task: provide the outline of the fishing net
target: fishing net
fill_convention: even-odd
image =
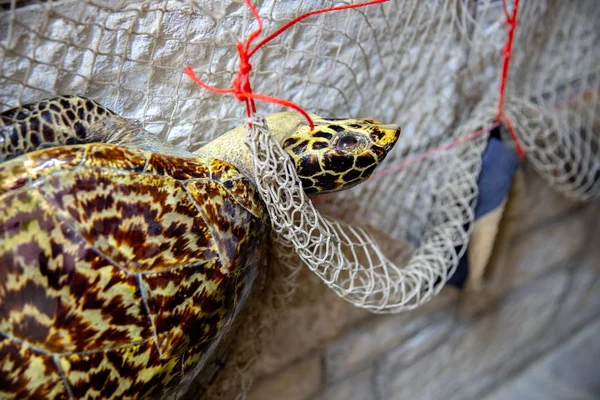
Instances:
[[[259,116],[282,109],[262,102],[246,138],[254,156],[256,180],[272,221],[273,260],[268,280],[276,295],[254,299],[257,310],[289,298],[298,287],[302,269],[307,267],[338,295],[358,306],[377,313],[397,312],[418,307],[436,295],[454,271],[468,243],[477,193],[477,180],[488,133],[495,128],[522,150],[548,183],[571,198],[592,199],[600,193],[599,103],[600,85],[600,3],[595,0],[572,2],[553,0],[527,2],[484,0],[447,1],[397,0],[382,4],[312,16],[292,26],[253,55],[251,76],[254,92],[287,99],[322,117],[371,117],[402,126],[402,139],[369,181],[348,191],[309,200],[301,190],[293,168]],[[203,81],[217,87],[229,87],[238,69],[236,43],[258,25],[243,1],[176,0],[135,0],[21,1],[0,0],[0,111],[57,94],[80,94],[95,100],[181,147],[194,151],[219,134],[246,121],[244,107],[235,98],[203,90],[183,73],[190,65]],[[290,1],[268,0],[255,2],[268,34],[304,12],[345,3],[314,0]],[[508,39],[516,2],[518,9],[512,47]],[[244,335],[260,338],[264,329],[243,327]],[[251,348],[240,360],[256,358],[256,347]]]

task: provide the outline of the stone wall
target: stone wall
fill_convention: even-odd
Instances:
[[[278,342],[249,396],[250,400],[271,399],[305,400],[430,399],[502,399],[525,398],[553,399],[564,398],[592,399],[600,397],[600,385],[594,372],[600,349],[597,339],[600,332],[600,202],[578,203],[554,192],[540,179],[530,165],[525,164],[515,186],[515,193],[507,209],[488,276],[487,288],[483,293],[461,292],[448,288],[430,304],[414,312],[387,316],[374,315],[353,308],[310,277],[302,296],[311,298],[310,306],[282,316],[276,337]]]

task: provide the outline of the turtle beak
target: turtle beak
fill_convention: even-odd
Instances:
[[[383,148],[388,152],[393,148],[397,141],[400,136],[401,131],[401,127],[397,125],[393,124],[375,124],[369,129],[370,133],[370,136],[374,143]]]

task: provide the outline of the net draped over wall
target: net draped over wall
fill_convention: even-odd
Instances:
[[[315,16],[298,23],[253,56],[252,82],[254,91],[289,100],[322,117],[371,117],[402,126],[402,138],[371,180],[349,191],[317,199],[315,206],[302,194],[294,173],[257,119],[248,141],[255,153],[257,180],[273,221],[276,263],[288,268],[281,275],[291,289],[301,264],[292,253],[297,255],[338,294],[354,304],[376,312],[396,312],[417,307],[433,297],[453,273],[468,242],[477,192],[477,179],[486,136],[496,120],[507,18],[501,0],[394,0],[385,4]],[[57,94],[79,94],[97,101],[177,145],[194,150],[224,131],[245,122],[243,105],[234,98],[205,91],[183,74],[189,64],[205,82],[218,87],[229,87],[237,69],[236,41],[257,25],[242,1],[178,0],[150,0],[4,1],[0,3],[0,111]],[[552,186],[570,196],[588,200],[600,194],[600,86],[600,3],[594,0],[543,0],[520,3],[503,113],[511,120],[528,159]],[[304,12],[345,3],[315,0],[259,0],[255,2],[268,34]],[[277,106],[258,103],[260,116],[281,109]],[[515,6],[508,0],[507,12]]]

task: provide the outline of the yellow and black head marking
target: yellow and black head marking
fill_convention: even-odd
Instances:
[[[379,121],[371,119],[315,119],[315,128],[311,131],[307,125],[299,126],[295,132],[283,142],[283,147],[296,164],[298,174],[302,182],[305,193],[310,194],[332,192],[346,189],[354,186],[368,178],[391,150],[399,137],[401,129],[395,125],[386,125]]]

